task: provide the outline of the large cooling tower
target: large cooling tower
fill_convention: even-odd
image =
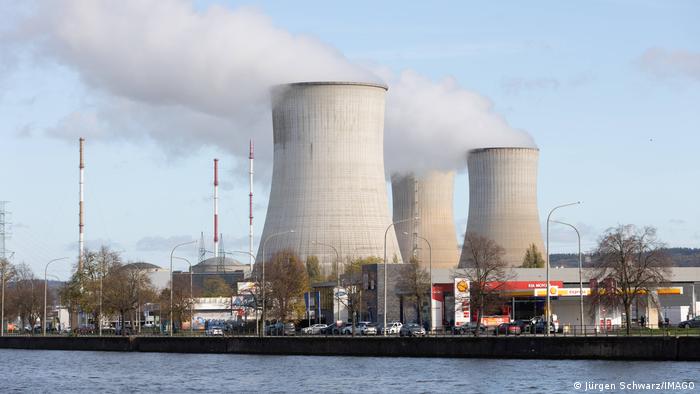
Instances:
[[[272,105],[274,148],[273,175],[268,210],[258,252],[258,261],[262,261],[263,245],[268,238],[265,249],[266,259],[281,249],[290,248],[304,259],[311,255],[316,255],[327,273],[337,256],[329,244],[338,251],[342,262],[348,257],[383,256],[385,231],[390,224],[383,155],[384,119],[386,86],[372,84],[337,82],[307,82],[279,86],[272,90]],[[387,239],[387,256],[390,261],[396,256],[401,260],[395,233],[390,230]],[[290,230],[295,232],[276,235]]]
[[[432,248],[432,268],[456,268],[459,260],[459,252],[453,216],[453,204],[454,172],[438,172],[434,171],[419,177],[411,175],[392,175],[393,217],[395,222],[419,216],[418,222],[408,222],[396,224],[396,232],[403,261],[407,262],[415,254],[423,267],[428,268],[430,260],[430,249],[424,240],[414,236],[414,233],[427,240]]]
[[[467,232],[473,232],[493,240],[505,249],[506,253],[504,257],[507,263],[512,266],[521,266],[527,249],[533,242],[541,253],[545,253],[543,245],[537,203],[537,170],[539,150],[532,148],[488,148],[469,151],[468,159],[469,193],[469,208]],[[465,262],[464,248],[460,263]]]

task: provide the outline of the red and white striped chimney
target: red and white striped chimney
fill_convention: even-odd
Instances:
[[[214,256],[218,258],[219,248],[218,223],[218,163],[218,159],[215,158],[214,161],[214,232]]]

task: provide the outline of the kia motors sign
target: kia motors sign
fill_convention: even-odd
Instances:
[[[458,327],[470,321],[470,282],[465,278],[455,278],[454,281],[455,315],[454,320],[454,324]]]

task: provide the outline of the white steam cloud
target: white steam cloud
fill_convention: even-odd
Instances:
[[[99,93],[93,97],[93,110],[71,114],[48,132],[58,136],[77,137],[78,133],[97,138],[151,138],[162,144],[166,150],[182,150],[205,145],[216,145],[238,156],[246,155],[247,138],[254,137],[263,160],[269,161],[271,152],[271,125],[269,107],[269,87],[276,84],[303,81],[332,81],[339,80],[379,82],[378,73],[389,86],[386,125],[386,162],[390,171],[464,168],[467,150],[487,146],[535,146],[526,133],[512,128],[494,112],[488,99],[462,88],[450,79],[435,83],[409,70],[398,75],[379,70],[373,72],[350,61],[334,48],[310,36],[294,35],[276,26],[261,12],[248,8],[229,9],[215,5],[198,12],[189,2],[152,0],[68,0],[43,3],[10,33],[13,48],[20,41],[41,60],[56,61],[76,71],[85,83]]]

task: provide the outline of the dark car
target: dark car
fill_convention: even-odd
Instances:
[[[278,322],[265,327],[265,334],[269,336],[293,336],[296,334],[295,325],[290,322],[284,323]]]
[[[480,335],[486,334],[487,330],[487,327],[483,325],[478,325],[478,327],[476,323],[469,323],[453,328],[453,334],[458,335],[476,335],[477,327]]]
[[[529,320],[517,320],[512,323],[518,325],[521,331],[521,333],[530,333],[534,330],[532,329],[533,323]]]
[[[545,328],[546,322],[545,320],[540,318],[536,318],[531,321],[531,332],[535,333],[536,334],[542,334],[546,333]],[[551,333],[555,333],[556,329],[554,323],[550,321],[549,324],[549,332]]]
[[[423,327],[416,323],[409,323],[404,325],[403,325],[399,331],[399,336],[410,336],[408,337],[425,336],[426,332]]]
[[[519,325],[515,323],[501,323],[503,324],[498,325],[495,330],[495,335],[520,335],[521,333],[521,329]]]
[[[692,319],[680,322],[678,325],[679,328],[700,328],[700,316],[697,316]]]

